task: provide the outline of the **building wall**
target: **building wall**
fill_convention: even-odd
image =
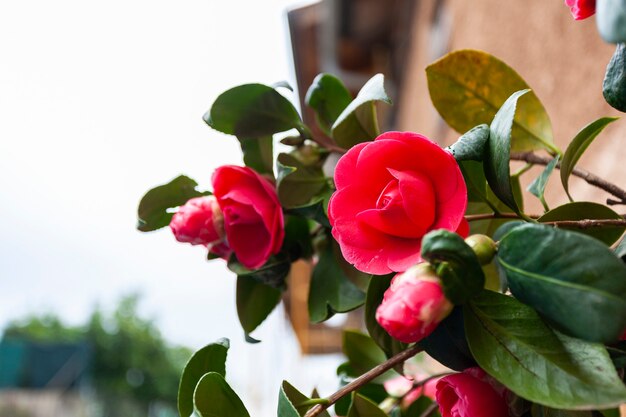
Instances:
[[[563,150],[581,127],[602,116],[617,116],[621,114],[607,105],[602,96],[602,82],[606,66],[614,50],[614,46],[604,43],[597,34],[594,18],[575,22],[561,0],[445,0],[438,22],[433,24],[436,0],[419,0],[416,8],[412,50],[407,69],[408,74],[399,110],[398,125],[400,129],[418,131],[444,144],[453,142],[459,134],[447,128],[430,102],[424,67],[447,51],[467,48],[484,50],[503,60],[516,70],[528,83],[543,103],[550,116],[557,145]],[[611,178],[616,184],[625,186],[626,164],[620,162],[622,145],[626,143],[626,119],[610,125],[592,145],[578,165],[605,178]],[[595,189],[578,179],[571,179],[575,200],[588,200],[605,201],[607,194]],[[561,188],[555,174],[548,191],[548,203],[552,206],[567,201],[564,193],[549,192]],[[526,184],[541,171],[535,168],[524,176]],[[528,201],[530,210],[537,210],[541,207],[532,196]]]

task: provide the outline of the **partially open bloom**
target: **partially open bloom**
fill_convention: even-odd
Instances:
[[[575,20],[580,20],[585,19],[595,14],[596,8],[596,0],[565,0],[565,4],[570,8],[571,13]]]
[[[209,246],[224,242],[225,236],[222,213],[214,196],[191,198],[174,214],[170,223],[170,227],[176,239],[180,242],[190,243],[193,245],[200,245]]]
[[[506,388],[498,390],[488,382],[488,378],[483,370],[479,368],[470,368],[461,373],[446,376],[439,380],[436,386],[436,397],[442,417],[508,417],[509,413],[505,398]]]
[[[385,293],[381,304],[376,311],[376,320],[392,337],[406,343],[416,342],[429,335],[446,316],[452,311],[453,305],[446,299],[439,279],[428,264],[420,264],[409,269],[405,272],[394,277],[390,286]]]
[[[465,228],[464,214],[467,203],[467,190],[460,168],[452,155],[424,136],[408,132],[386,132],[371,142],[361,143],[353,147],[339,160],[335,170],[334,179],[337,190],[330,199],[328,213],[333,235],[339,244],[344,258],[362,272],[376,274],[404,271],[421,260],[420,255],[422,237],[431,230],[444,229],[455,231]]]
[[[272,255],[280,251],[284,237],[284,216],[274,186],[267,180],[250,168],[228,165],[220,167],[213,173],[212,180],[214,194],[223,213],[224,227],[228,245],[232,250],[241,264],[247,268],[254,269],[261,267]]]

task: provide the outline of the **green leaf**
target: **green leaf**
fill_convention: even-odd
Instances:
[[[368,81],[358,93],[356,98],[347,106],[337,118],[331,128],[331,134],[339,146],[348,149],[358,143],[375,139],[380,134],[376,117],[375,102],[381,101],[391,105],[391,101],[384,89],[384,76],[381,74],[377,74]]]
[[[351,282],[346,274],[339,264],[335,256],[334,251],[339,249],[333,239],[319,254],[319,260],[313,271],[310,286],[308,302],[310,320],[314,323],[318,323],[326,320],[331,317],[334,313],[341,313],[350,311],[355,309],[364,304],[365,294]]]
[[[330,136],[331,127],[342,112],[351,102],[352,98],[349,92],[342,82],[335,76],[327,73],[323,73],[317,75],[307,92],[305,99],[306,104],[315,110],[318,124],[324,133]]]
[[[599,33],[606,42],[613,43],[626,43],[626,2],[619,0],[600,0],[597,2],[596,13],[596,21]]]
[[[349,376],[358,376],[370,370],[387,359],[385,354],[381,348],[374,342],[372,338],[356,330],[343,330],[342,350],[349,362],[351,370],[355,372]]]
[[[597,342],[611,342],[617,340],[626,326],[626,266],[610,249],[595,239],[578,233],[536,224],[526,224],[513,229],[500,241],[497,260],[506,276],[512,293],[520,301],[533,307],[562,331],[582,339]]]
[[[385,353],[387,357],[391,357],[396,354],[406,349],[408,345],[393,338],[379,325],[375,318],[376,310],[382,301],[384,293],[388,288],[394,274],[384,275],[385,276],[375,275],[372,276],[367,290],[365,305],[365,322],[368,333],[376,343]]]
[[[476,366],[476,362],[472,356],[466,340],[463,316],[463,308],[457,305],[450,315],[441,322],[430,335],[418,342],[427,354],[439,362],[446,367],[458,371],[462,371],[465,369]]]
[[[378,407],[375,403],[364,397],[362,395],[356,394],[352,400],[352,404],[348,412],[347,417],[387,417],[387,414]]]
[[[278,196],[282,206],[288,209],[309,205],[314,198],[328,189],[328,182],[322,171],[321,167],[317,166],[307,166],[295,157],[289,154],[282,153],[278,155],[277,162],[278,171],[277,186]]]
[[[562,160],[560,168],[560,174],[561,182],[570,200],[572,199],[569,193],[568,182],[570,175],[578,161],[587,148],[604,128],[609,124],[618,119],[614,117],[603,117],[589,124],[580,131],[574,138],[568,146]]]
[[[309,398],[300,392],[287,381],[283,381],[279,392],[278,407],[278,417],[303,417],[309,409],[314,405]],[[320,415],[326,417],[330,417],[326,411],[323,411]]]
[[[484,166],[485,176],[489,185],[497,197],[510,208],[517,213],[521,213],[514,197],[510,179],[510,165],[509,167],[511,144],[511,132],[512,124],[516,111],[517,102],[520,97],[530,90],[521,90],[511,95],[499,110],[490,126],[490,134]]]
[[[291,265],[290,261],[284,254],[280,254],[270,257],[269,259],[263,266],[255,270],[249,270],[239,263],[234,256],[229,260],[227,265],[230,270],[238,275],[238,277],[248,277],[253,278],[269,286],[279,289],[283,289],[285,286],[285,280],[290,270]]]
[[[330,188],[318,196],[313,198],[308,204],[287,209],[286,212],[292,214],[300,216],[314,221],[326,228],[330,228],[331,227],[328,219],[327,210],[329,199],[332,194],[332,190]]]
[[[285,218],[285,238],[282,245],[281,252],[286,254],[290,261],[294,262],[299,259],[309,259],[313,256],[313,251],[310,228],[310,222],[304,218],[291,215],[287,215]]]
[[[194,405],[194,391],[201,378],[208,372],[216,372],[225,377],[225,366],[226,358],[229,347],[229,343],[228,339],[221,339],[214,343],[211,343],[194,353],[184,368],[180,381],[177,401],[179,413],[181,417],[188,417],[193,413]]]
[[[622,112],[626,112],[626,44],[617,44],[616,50],[607,67],[603,83],[603,95],[608,104],[614,108]]]
[[[548,327],[533,309],[506,295],[485,291],[481,296],[473,300],[464,307],[465,328],[468,343],[475,359],[483,369],[516,394],[530,401],[553,408],[583,410],[613,407],[626,401],[626,388],[618,376],[603,345],[586,342],[560,334]]]
[[[474,127],[464,134],[453,144],[449,148],[453,155],[457,161],[463,161],[470,160],[482,162],[485,154],[485,149],[489,140],[490,130],[489,126],[485,124],[482,124]]]
[[[138,209],[138,218],[137,229],[143,232],[151,231],[168,226],[174,213],[170,213],[166,210],[183,205],[191,198],[203,196],[212,194],[209,192],[200,192],[196,190],[198,184],[193,180],[187,176],[181,175],[168,183],[154,188],[147,192],[140,201]]]
[[[463,304],[482,291],[485,279],[481,266],[474,252],[458,234],[441,229],[427,233],[422,240],[421,255],[423,259],[428,260],[436,270],[442,281],[444,293],[453,304]]]
[[[548,212],[538,219],[539,222],[549,222],[563,220],[606,219],[623,219],[620,215],[607,206],[591,202],[573,202],[558,207]],[[624,226],[607,226],[592,228],[569,228],[566,226],[558,226],[563,229],[571,230],[591,236],[601,241],[609,246],[618,240],[626,229]]]
[[[527,190],[538,198],[542,204],[545,210],[548,211],[549,209],[544,197],[545,189],[550,176],[557,164],[559,159],[558,154],[546,167],[538,177],[528,186]]]
[[[233,88],[221,94],[213,104],[211,108],[203,117],[204,121],[212,128],[224,133],[247,139],[265,137],[294,128],[302,129],[302,122],[298,113],[292,103],[273,88],[262,84],[245,84]]]
[[[434,106],[446,122],[459,133],[465,132],[475,126],[490,122],[508,97],[516,91],[530,88],[525,82],[511,67],[488,53],[474,50],[460,50],[448,54],[426,68],[429,92]],[[554,144],[551,123],[543,105],[532,91],[524,99],[523,107],[516,113],[513,125],[513,134],[512,151],[528,151],[545,148],[555,155],[560,153]]]
[[[256,139],[239,139],[243,155],[244,164],[259,173],[264,174],[269,174],[273,176],[273,141],[272,136],[269,136]]]
[[[250,276],[238,276],[236,288],[236,301],[238,317],[244,332],[248,335],[253,331],[261,324],[280,302],[281,296],[281,291],[263,283]]]
[[[592,411],[586,410],[587,411],[565,410],[559,410],[547,407],[542,406],[537,404],[533,404],[531,408],[531,416],[534,417],[593,417]]]
[[[198,383],[194,392],[194,397],[195,415],[202,417],[249,417],[249,414],[241,400],[224,379],[223,375],[215,372],[209,372],[204,375]]]

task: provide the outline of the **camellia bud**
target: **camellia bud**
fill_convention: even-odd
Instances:
[[[489,264],[492,260],[496,253],[497,247],[495,242],[488,236],[481,234],[474,234],[465,239],[465,241],[469,247],[470,246],[476,255],[481,265]]]
[[[453,306],[445,297],[440,280],[428,263],[423,263],[410,268],[405,272],[395,276],[384,295],[383,300],[376,313],[376,320],[392,337],[406,343],[417,342],[430,334],[437,326],[451,311]]]
[[[178,212],[174,214],[170,223],[170,227],[176,239],[180,242],[186,242],[195,245],[201,245],[210,246],[223,244],[225,239],[224,222],[222,212],[214,196],[192,198],[179,208]]]

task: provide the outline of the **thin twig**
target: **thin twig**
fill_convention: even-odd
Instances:
[[[313,417],[318,415],[346,395],[356,390],[395,366],[396,365],[404,362],[422,351],[421,347],[415,345],[401,352],[362,375],[352,381],[328,397],[327,396],[328,403],[315,405],[305,415],[305,417]]]
[[[626,220],[622,214],[622,219],[592,219],[570,220],[565,220],[542,222],[540,224],[548,225],[558,227],[564,227],[584,229],[599,227],[605,227],[626,226]],[[521,219],[517,214],[513,213],[483,213],[485,214],[466,215],[465,218],[468,222],[489,219]],[[529,215],[530,218],[539,218],[539,216],[533,215]]]
[[[617,203],[615,200],[608,200],[607,203],[612,204],[626,204],[626,191],[616,185],[605,180],[585,170],[578,168],[574,168],[572,174],[584,180],[588,183],[609,193],[620,199]],[[546,165],[551,162],[553,158],[537,155],[531,152],[515,152],[510,155],[510,160],[518,160],[540,165]],[[561,161],[555,166],[560,169]]]

